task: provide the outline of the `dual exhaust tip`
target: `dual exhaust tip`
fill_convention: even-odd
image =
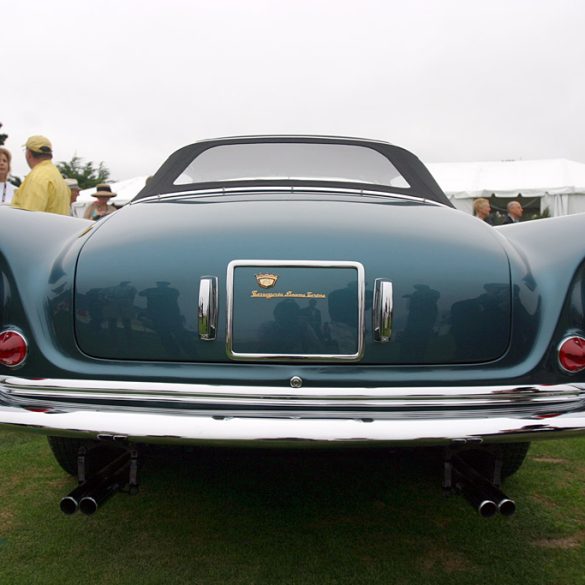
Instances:
[[[514,501],[506,496],[499,488],[484,477],[470,465],[458,456],[454,456],[451,461],[454,482],[468,502],[476,509],[480,516],[487,518],[492,517],[499,513],[503,516],[512,516],[516,511],[516,505]]]
[[[60,510],[67,515],[71,515],[78,511],[85,515],[93,515],[104,504],[127,484],[130,472],[131,456],[130,451],[125,451],[113,460],[88,480],[81,483],[60,501]]]
[[[478,494],[476,490],[471,490],[466,486],[462,484],[461,489],[463,495],[467,500],[477,511],[481,517],[486,518],[494,517],[498,512],[503,516],[512,516],[516,510],[516,505],[514,501],[502,494],[502,497],[495,499],[491,499],[482,494]]]
[[[121,484],[115,483],[110,485],[104,490],[97,493],[90,493],[81,497],[69,494],[60,500],[60,508],[63,513],[67,515],[71,515],[78,511],[85,515],[89,516],[95,514],[102,505],[106,503],[109,498],[122,488]]]
[[[78,501],[70,496],[65,496],[60,503],[60,508],[63,513],[67,515],[72,515],[78,510],[83,514],[88,516],[93,514],[98,510],[99,505],[93,497],[87,496]]]

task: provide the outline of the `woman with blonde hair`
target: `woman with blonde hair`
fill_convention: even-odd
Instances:
[[[10,204],[15,188],[8,180],[11,168],[11,154],[9,150],[3,147],[0,147],[0,204]]]
[[[494,225],[493,219],[491,215],[491,207],[488,199],[484,198],[476,198],[473,205],[474,209],[474,215],[478,218],[482,220],[490,225]]]

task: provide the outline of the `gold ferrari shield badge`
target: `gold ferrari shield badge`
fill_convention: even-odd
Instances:
[[[278,279],[278,275],[270,273],[260,273],[255,275],[258,285],[263,288],[270,288],[274,286]]]

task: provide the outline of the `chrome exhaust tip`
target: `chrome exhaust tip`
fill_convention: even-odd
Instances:
[[[62,512],[67,515],[71,515],[75,513],[78,509],[79,505],[78,501],[70,495],[69,495],[62,498],[59,505]]]

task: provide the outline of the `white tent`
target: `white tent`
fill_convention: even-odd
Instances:
[[[136,196],[144,186],[148,176],[142,176],[136,177],[122,181],[110,183],[111,190],[118,195],[115,198],[111,199],[111,203],[118,207],[125,205]],[[73,212],[75,216],[82,217],[88,205],[96,199],[91,195],[97,191],[95,187],[81,190],[77,200],[73,205]]]
[[[449,163],[438,163],[428,164],[429,170],[456,207],[472,213],[473,199],[479,197],[489,198],[494,193],[497,197],[514,198],[521,194],[525,198],[541,197],[541,212],[547,207],[552,216],[566,215],[585,211],[585,164],[563,159]]]

